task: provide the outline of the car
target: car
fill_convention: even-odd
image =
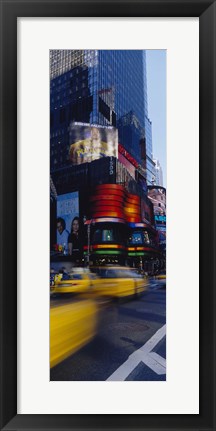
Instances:
[[[67,299],[62,294],[61,299],[53,297],[51,297],[50,304],[50,368],[55,366],[90,342],[96,334],[97,330],[99,314],[99,306],[96,300],[83,298],[72,299],[72,301]]]
[[[158,274],[160,275],[156,275],[155,278],[159,280],[166,279],[166,275],[164,274]]]
[[[95,293],[102,296],[113,297],[117,297],[138,296],[144,291],[148,289],[148,281],[147,277],[140,274],[135,270],[129,267],[119,266],[99,266],[97,267],[92,267],[91,271],[95,273],[99,278],[95,279],[93,283],[93,289]]]
[[[54,284],[51,288],[52,294],[67,294],[65,293],[88,294],[97,298],[104,297],[109,298],[134,296],[138,296],[148,288],[148,278],[138,273],[139,272],[129,267],[119,266],[101,266],[97,267],[90,267],[91,271],[87,268],[73,268],[68,274],[59,273],[54,276]]]
[[[166,274],[167,273],[163,272],[161,273],[160,273],[156,275],[155,276],[155,280],[157,280],[158,285],[162,287],[166,287]]]
[[[94,280],[97,278],[96,275],[91,273],[89,269],[85,268],[73,268],[70,272],[58,273],[54,276],[54,280],[53,285],[51,289],[52,294],[63,293],[87,293],[93,286]]]

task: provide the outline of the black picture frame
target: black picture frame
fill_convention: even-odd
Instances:
[[[215,327],[215,287],[216,283],[215,270],[215,225],[216,215],[215,211],[216,171],[215,133],[216,115],[215,97],[216,87],[216,2],[211,0],[189,0],[89,1],[53,0],[37,1],[1,0],[1,143],[1,223],[0,246],[1,256],[0,261],[1,287],[0,312],[1,324],[1,429],[8,430],[54,430],[79,429],[134,430],[138,429],[149,430],[216,430],[215,387],[215,342],[216,338]],[[17,415],[17,251],[17,223],[16,219],[17,209],[17,32],[17,17],[62,17],[80,17],[199,17],[200,91],[200,142],[199,146],[200,162],[200,285],[200,413],[196,415],[131,415],[23,415]]]

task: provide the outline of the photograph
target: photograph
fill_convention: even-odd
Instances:
[[[93,49],[89,50],[50,49],[49,54],[50,92],[50,321],[50,381],[166,381],[166,49],[110,50]]]
[[[215,397],[215,283],[215,198],[216,182],[215,149],[216,49],[216,0],[186,2],[182,0],[100,2],[69,0],[63,2],[59,0],[0,0],[1,38],[1,77],[0,84],[1,160],[1,323],[0,327],[1,349],[1,393],[0,430],[51,430],[118,431],[155,430],[159,431],[216,430]]]

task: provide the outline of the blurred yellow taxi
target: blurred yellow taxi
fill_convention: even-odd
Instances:
[[[73,302],[69,302],[63,295],[62,300],[51,297],[50,306],[50,367],[53,367],[84,346],[93,338],[96,333],[99,313],[98,305],[94,300],[88,299],[79,299],[77,300],[73,298]]]
[[[166,273],[164,272],[159,274],[158,273],[155,277],[155,280],[157,280],[157,284],[162,287],[166,287]]]
[[[87,293],[93,286],[94,281],[96,277],[94,273],[93,275],[87,268],[74,268],[68,273],[59,273],[55,275],[54,280],[53,286],[51,286],[51,293]]]
[[[94,292],[101,296],[110,297],[123,297],[135,295],[139,295],[148,288],[148,281],[147,277],[140,274],[135,270],[129,267],[111,266],[113,267],[106,266],[102,267],[92,267],[91,270],[99,276],[93,282],[93,288]]]
[[[91,267],[91,271],[86,268],[75,268],[69,273],[60,273],[55,275],[54,280],[54,284],[51,288],[52,294],[77,293],[87,294],[98,298],[103,297],[109,298],[116,297],[123,297],[135,295],[138,296],[148,288],[148,281],[147,277],[140,274],[135,270],[129,267],[111,266],[101,266],[97,267]]]
[[[161,273],[155,275],[155,279],[160,280],[166,280],[166,273],[165,272],[161,272]]]

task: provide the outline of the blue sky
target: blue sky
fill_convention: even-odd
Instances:
[[[166,188],[166,50],[146,50],[147,76],[148,105],[148,114],[149,118],[152,122],[152,133],[153,157],[159,160],[163,171],[163,184]]]

